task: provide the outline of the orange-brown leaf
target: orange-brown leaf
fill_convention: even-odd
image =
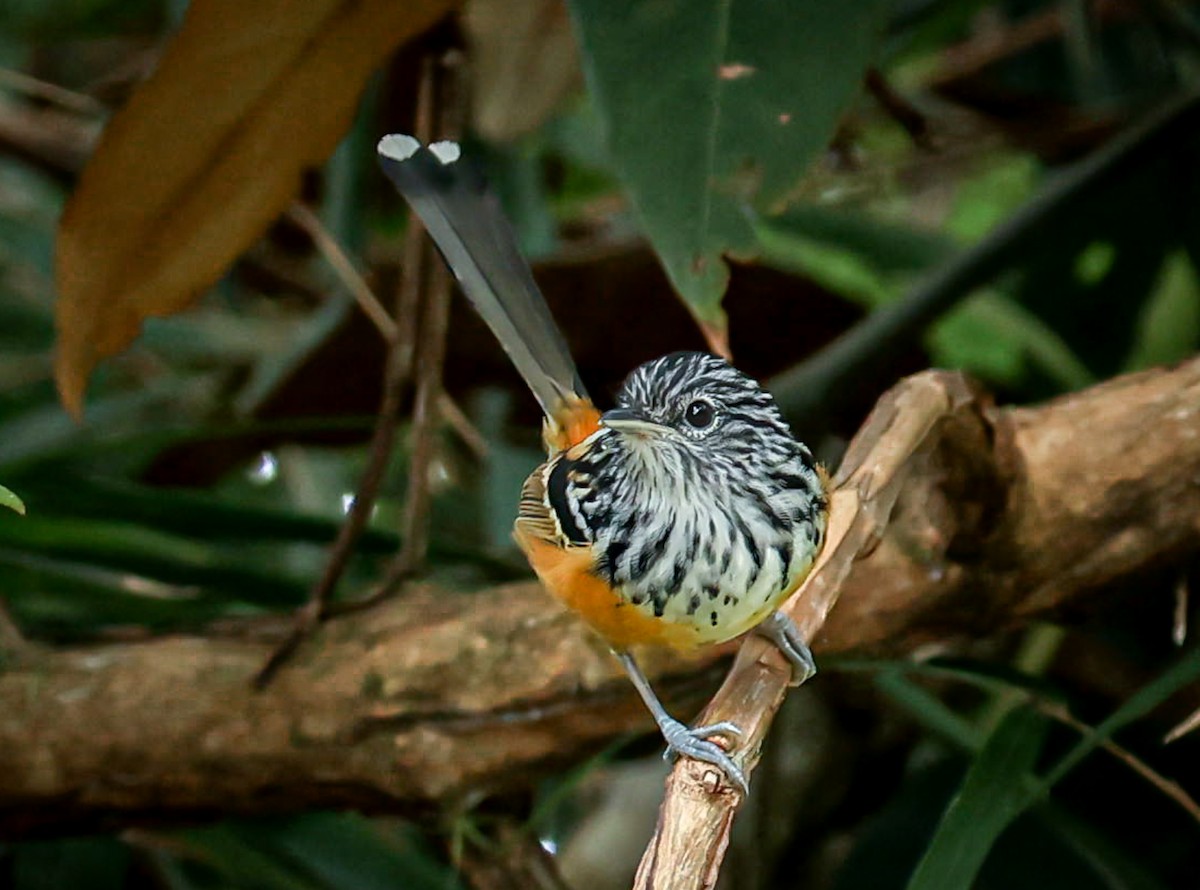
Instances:
[[[369,75],[392,49],[426,28],[454,5],[452,0],[195,0],[155,72],[111,120],[60,222],[56,261],[58,350],[54,373],[66,408],[79,416],[89,375],[98,362],[123,350],[135,339],[145,318],[178,313],[215,281],[234,258],[255,240],[296,192],[302,170],[325,160],[350,124],[358,97]]]

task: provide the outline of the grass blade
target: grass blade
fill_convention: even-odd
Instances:
[[[969,888],[997,838],[1028,805],[1029,798],[1018,777],[1032,771],[1049,724],[1044,717],[1028,709],[1018,708],[1008,715],[989,739],[971,766],[959,791],[948,807],[930,844],[907,885],[908,890],[946,890],[950,888]]]

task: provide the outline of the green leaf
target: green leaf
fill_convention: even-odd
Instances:
[[[937,696],[919,684],[907,678],[901,669],[882,670],[875,678],[876,685],[886,696],[899,704],[929,730],[967,751],[978,751],[983,745],[982,733],[965,718],[954,711]]]
[[[1041,677],[1032,677],[1005,664],[962,658],[933,658],[928,660],[840,658],[835,657],[824,660],[827,669],[857,672],[894,672],[936,680],[953,680],[970,685],[987,692],[1021,691],[1053,701],[1061,701],[1061,695]]]
[[[953,241],[941,235],[916,231],[875,220],[866,215],[798,205],[779,217],[754,219],[754,227],[765,262],[808,276],[826,288],[874,309],[903,297],[905,289],[912,286],[913,275],[952,261],[956,251]],[[1019,381],[1028,362],[1064,389],[1079,389],[1095,381],[1093,375],[1059,335],[1028,309],[997,292],[988,289],[974,295],[942,317],[928,330],[927,343],[934,365],[964,369],[993,381],[1009,384]]]
[[[448,870],[417,842],[416,833],[407,827],[372,821],[355,814],[316,813],[299,816],[261,830],[261,823],[250,827],[250,837],[260,843],[260,848],[277,850],[283,860],[292,862],[330,887],[360,890],[393,890],[398,886],[418,890],[455,890],[461,885]]]
[[[0,484],[0,507],[6,507],[22,515],[26,513],[25,506],[20,497]]]
[[[946,231],[965,244],[972,244],[982,240],[1026,204],[1034,194],[1038,185],[1039,165],[1030,155],[1000,153],[993,156],[990,163],[981,165],[979,174],[971,176],[961,183],[955,196],[952,211],[945,224]]]
[[[935,364],[945,367],[960,367],[999,382],[1013,383],[1017,380],[1026,360],[1064,390],[1081,389],[1095,382],[1095,377],[1061,337],[1040,318],[1015,301],[998,293],[986,291],[972,298],[937,322],[930,331],[929,338]]]
[[[0,551],[19,552],[138,573],[167,583],[223,586],[248,601],[265,605],[294,604],[302,602],[307,583],[304,573],[253,559],[253,551],[225,548],[130,523],[43,516],[39,514],[20,522],[0,525]]]
[[[417,833],[402,824],[371,820],[352,814],[314,813],[285,819],[232,822],[172,834],[173,843],[181,845],[186,858],[203,862],[238,886],[250,885],[268,890],[328,890],[333,887],[366,890],[403,887],[407,890],[458,890],[462,884],[420,844]]]
[[[908,890],[945,890],[949,888],[969,888],[996,840],[1028,804],[1028,797],[1018,778],[1032,770],[1041,748],[1048,724],[1044,717],[1028,709],[1018,708],[1011,712],[992,735],[971,766],[959,791],[948,807],[931,842],[908,884]]]
[[[96,837],[92,838],[74,838],[26,843],[16,846],[11,867],[11,882],[5,881],[4,886],[19,890],[42,890],[46,888],[94,888],[98,890],[120,890],[125,884],[130,862],[129,849],[112,838]]]
[[[99,35],[132,30],[144,31],[159,24],[162,6],[157,0],[6,0],[0,7],[0,31],[7,37],[39,42],[88,35]]]
[[[1183,360],[1200,346],[1200,284],[1193,264],[1182,250],[1167,257],[1159,276],[1159,280],[1141,312],[1133,345],[1125,363],[1125,370],[1132,371]]]
[[[97,475],[88,477],[66,476],[51,480],[32,480],[31,503],[56,503],[69,509],[72,518],[91,518],[144,524],[157,530],[205,540],[261,543],[269,541],[306,542],[324,545],[333,540],[340,526],[340,520],[276,506],[252,503],[243,498],[181,488],[155,487]],[[399,546],[399,537],[390,530],[368,527],[359,540],[358,549],[369,553],[393,553]]]
[[[227,878],[236,886],[250,886],[266,890],[325,890],[325,885],[310,875],[302,873],[291,863],[282,860],[278,854],[246,839],[234,824],[225,823],[220,825],[182,832],[177,836],[186,851]]]
[[[1043,777],[1037,778],[1033,768],[1048,721],[1023,707],[1010,712],[999,726],[976,759],[909,884],[909,890],[948,887],[968,887],[999,835],[1022,811],[1042,800],[1052,787],[1121,728],[1150,712],[1180,689],[1200,679],[1200,649],[1193,650],[1163,674],[1133,695],[1107,719],[1091,730]],[[966,680],[971,675],[959,673]]]
[[[615,2],[611,0],[570,0],[590,89],[605,125],[614,162],[646,232],[673,283],[694,314],[706,324],[724,326],[720,303],[729,277],[723,254],[752,252],[755,235],[740,209],[746,202],[765,209],[783,203],[809,164],[832,136],[838,117],[855,95],[873,52],[882,21],[881,2],[842,4],[819,0],[772,3],[727,0]]]
[[[762,221],[756,227],[759,247],[767,264],[806,276],[825,288],[872,309],[893,301],[899,292],[899,286],[872,262],[872,254],[845,246],[835,239],[826,240],[796,231],[775,227],[772,222]]]

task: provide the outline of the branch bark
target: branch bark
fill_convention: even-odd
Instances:
[[[858,434],[834,480],[828,542],[811,577],[784,608],[820,652],[850,638],[856,648],[904,648],[1015,623],[1196,549],[1200,526],[1200,360],[1173,371],[1133,375],[1034,410],[997,411],[960,376],[934,372],[917,375],[885,394]],[[634,890],[708,890],[715,887],[741,794],[708,765],[681,759],[668,778],[657,827],[638,869]],[[743,729],[736,758],[749,776],[785,691],[791,672],[779,653],[764,640],[748,638],[719,691],[699,719],[704,724],[730,720]],[[830,615],[843,589],[846,600]]]
[[[174,636],[140,642],[53,649],[31,645],[0,659],[0,836],[24,836],[320,806],[418,814],[518,785],[598,748],[617,734],[651,726],[602,644],[528,582],[465,595],[418,585],[404,598],[328,622],[267,691],[255,693],[249,681],[272,645],[263,639]],[[856,438],[838,475],[831,538],[822,566],[790,606],[818,652],[901,652],[935,641],[993,633],[1200,551],[1200,359],[1175,368],[1126,377],[1033,409],[996,409],[959,375],[929,372],[904,381],[886,395]],[[710,772],[683,761],[673,773],[646,875],[658,875],[656,887],[711,886],[737,799],[711,787]],[[763,643],[751,637],[707,716],[740,720],[748,768],[784,690],[785,667]],[[650,652],[646,664],[675,703],[697,700],[712,675],[696,669],[722,653],[689,664]]]

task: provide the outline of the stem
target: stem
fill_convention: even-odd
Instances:
[[[784,412],[803,428],[819,420],[824,406],[833,404],[851,381],[860,381],[893,355],[909,348],[933,321],[1011,265],[1019,258],[1032,242],[1062,220],[1086,196],[1161,153],[1176,149],[1200,121],[1200,91],[1191,90],[1179,95],[1113,139],[1097,152],[1060,173],[1030,202],[981,241],[932,274],[901,299],[879,309],[811,357],[770,381],[770,387]]]

